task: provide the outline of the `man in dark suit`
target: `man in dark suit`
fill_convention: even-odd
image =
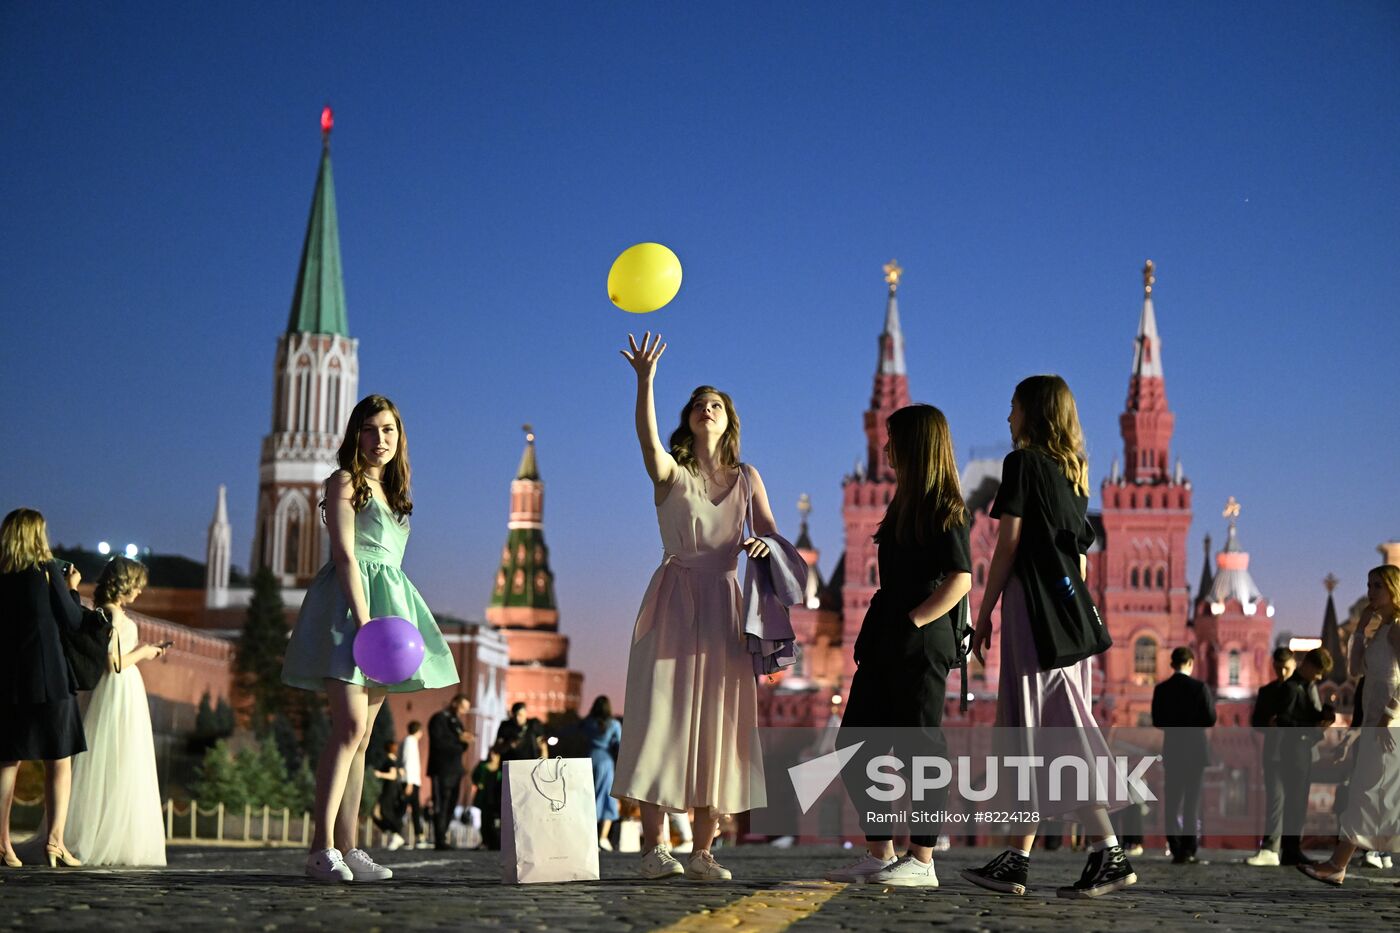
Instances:
[[[1251,716],[1251,725],[1265,735],[1261,756],[1265,798],[1264,834],[1257,854],[1246,860],[1247,864],[1258,866],[1278,866],[1281,862],[1279,852],[1282,829],[1285,790],[1278,764],[1278,748],[1283,735],[1275,726],[1277,716],[1289,707],[1292,701],[1292,690],[1289,680],[1297,666],[1293,651],[1284,645],[1273,651],[1272,664],[1277,678],[1259,689]]]
[[[528,717],[527,705],[523,702],[516,702],[511,708],[511,716],[500,724],[495,742],[503,745],[504,750],[502,756],[504,760],[527,760],[547,757],[546,739],[539,720]]]
[[[1165,774],[1164,826],[1174,865],[1196,863],[1200,824],[1200,799],[1203,771],[1209,763],[1209,743],[1205,729],[1215,725],[1217,719],[1213,695],[1205,683],[1190,676],[1194,666],[1194,654],[1190,648],[1182,646],[1174,649],[1170,658],[1175,674],[1156,686],[1152,702],[1152,725],[1164,730],[1163,759]]]
[[[1301,851],[1301,838],[1311,786],[1312,749],[1322,737],[1321,730],[1335,722],[1335,711],[1321,702],[1315,685],[1331,671],[1333,660],[1325,648],[1315,648],[1305,655],[1293,674],[1276,687],[1270,683],[1268,696],[1262,689],[1251,720],[1255,726],[1267,729],[1265,743],[1266,787],[1275,786],[1270,805],[1268,834],[1261,843],[1260,852],[1247,861],[1252,865],[1304,865],[1314,862]],[[1269,755],[1273,756],[1273,775],[1269,773]]]
[[[427,772],[432,781],[432,797],[435,850],[445,850],[453,848],[448,842],[448,829],[459,798],[461,781],[465,773],[462,757],[474,738],[463,723],[472,703],[463,695],[456,694],[446,708],[434,714],[429,721],[429,752]]]

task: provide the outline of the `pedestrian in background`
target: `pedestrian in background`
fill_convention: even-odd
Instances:
[[[600,695],[596,698],[580,727],[589,744],[589,755],[594,779],[596,815],[598,826],[599,847],[607,852],[612,850],[609,836],[613,822],[619,817],[617,802],[611,795],[616,757],[621,739],[621,725],[613,716],[609,697]]]
[[[1278,646],[1272,654],[1272,664],[1276,679],[1258,689],[1251,715],[1251,727],[1263,734],[1261,759],[1265,798],[1264,831],[1257,853],[1245,860],[1248,865],[1259,867],[1278,867],[1280,861],[1285,791],[1278,753],[1285,734],[1277,726],[1277,717],[1292,703],[1292,688],[1289,682],[1297,666],[1295,653],[1286,646]]]
[[[1303,864],[1298,867],[1313,879],[1336,886],[1343,884],[1350,858],[1359,847],[1386,853],[1400,846],[1400,745],[1397,741],[1397,729],[1400,725],[1400,568],[1384,564],[1368,573],[1368,606],[1352,636],[1349,654],[1351,676],[1366,675],[1366,716],[1361,734],[1352,742],[1355,761],[1346,807],[1340,819],[1338,843],[1328,861],[1312,865]],[[1367,638],[1367,622],[1377,618],[1379,625]]]
[[[1215,725],[1217,718],[1214,700],[1208,685],[1191,676],[1194,666],[1194,654],[1189,647],[1180,646],[1173,649],[1170,661],[1175,673],[1155,687],[1151,707],[1152,725],[1164,731],[1162,755],[1165,775],[1163,820],[1173,864],[1195,864],[1200,832],[1200,801],[1203,773],[1210,760],[1209,743],[1205,729]]]
[[[423,727],[420,721],[415,720],[408,723],[406,733],[401,743],[401,759],[404,776],[404,796],[409,820],[408,825],[412,844],[419,849],[427,846],[423,823],[421,795],[423,772],[419,737]]]
[[[472,704],[465,695],[457,694],[450,700],[448,705],[430,718],[428,727],[429,741],[428,775],[432,780],[432,795],[434,826],[434,849],[449,851],[452,847],[448,837],[448,830],[460,796],[460,785],[465,772],[462,755],[469,749],[474,737],[467,729],[464,720]]]
[[[75,760],[69,834],[75,853],[89,865],[166,866],[166,825],[159,784],[149,701],[138,665],[164,656],[171,643],[140,644],[137,624],[124,610],[139,597],[148,580],[147,568],[137,561],[116,555],[102,568],[92,601],[113,624],[108,666],[92,692],[84,714],[84,727],[90,749]]]
[[[43,849],[50,865],[80,866],[81,862],[64,845],[72,778],[72,757],[88,748],[77,700],[77,681],[64,652],[61,632],[78,633],[83,613],[76,591],[82,575],[69,563],[53,559],[43,514],[23,507],[10,512],[0,524],[0,643],[5,647],[0,653],[0,861],[12,868],[22,864],[10,837],[10,817],[20,760],[43,760],[45,769],[46,836]]]
[[[404,846],[402,818],[403,806],[403,771],[398,753],[400,745],[392,740],[387,743],[383,757],[376,765],[373,774],[380,782],[380,793],[375,807],[374,824],[383,832],[389,835],[387,847],[391,852]]]

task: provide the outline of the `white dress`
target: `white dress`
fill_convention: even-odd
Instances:
[[[75,757],[70,808],[65,838],[72,853],[89,865],[166,866],[165,834],[150,714],[144,681],[136,664],[130,664],[121,673],[106,672],[93,691],[83,720],[89,750]],[[134,650],[138,640],[137,626],[124,615],[115,621],[113,638],[118,640],[120,654]]]
[[[1355,739],[1356,763],[1349,785],[1348,804],[1340,818],[1340,835],[1364,849],[1386,852],[1400,849],[1400,747],[1383,752],[1375,734],[1392,698],[1400,695],[1400,665],[1391,642],[1390,622],[1382,626],[1365,645],[1364,652],[1363,724],[1362,734]],[[1393,734],[1400,735],[1400,722],[1390,726]],[[1364,633],[1358,629],[1353,638],[1364,638]]]
[[[624,723],[612,796],[654,804],[669,812],[712,806],[720,814],[738,813],[767,805],[763,766],[757,727],[757,683],[740,624],[740,590],[735,573],[751,489],[745,473],[716,504],[707,497],[702,481],[684,468],[677,468],[677,477],[656,509],[665,553],[644,597],[634,631],[627,673]]]

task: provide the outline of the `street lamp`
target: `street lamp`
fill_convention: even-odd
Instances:
[[[105,556],[111,554],[111,547],[110,543],[104,540],[99,542],[97,545],[97,549],[98,553]]]

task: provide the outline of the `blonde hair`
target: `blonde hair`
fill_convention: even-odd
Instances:
[[[54,558],[49,546],[45,520],[40,512],[26,508],[18,508],[7,514],[0,525],[0,572],[11,573],[40,567]]]
[[[1078,494],[1087,497],[1089,493],[1089,470],[1084,438],[1074,398],[1065,380],[1057,375],[1035,375],[1022,380],[1015,389],[1013,397],[1019,404],[1023,416],[1021,432],[1014,438],[1017,448],[1038,450],[1055,461]]]
[[[406,436],[401,415],[391,400],[379,395],[369,395],[356,404],[350,415],[342,442],[336,454],[340,468],[350,475],[352,490],[351,504],[356,513],[368,505],[372,494],[365,476],[365,466],[360,449],[360,434],[366,421],[385,410],[393,415],[397,432],[397,451],[384,469],[381,481],[387,504],[399,516],[410,515],[414,509],[410,490],[411,471]],[[325,503],[324,498],[320,505],[324,511]]]
[[[120,556],[114,556],[104,567],[96,584],[93,600],[95,606],[116,605],[130,598],[136,592],[146,587],[148,580],[148,569],[139,562]]]
[[[934,526],[944,531],[967,523],[966,507],[961,493],[950,431],[946,417],[934,406],[919,404],[900,408],[887,421],[891,460],[896,474],[896,489],[875,536],[876,541],[895,541],[901,544],[926,544]]]
[[[737,467],[740,462],[740,420],[731,398],[728,394],[709,385],[701,385],[694,390],[680,414],[680,424],[672,433],[669,440],[672,455],[678,464],[684,467],[694,474],[698,472],[698,465],[694,452],[694,434],[689,425],[689,415],[697,400],[706,395],[714,395],[720,399],[725,409],[728,423],[718,445],[718,454],[721,465],[728,468]]]
[[[1373,576],[1378,577],[1381,583],[1390,595],[1392,604],[1392,612],[1400,612],[1400,568],[1393,565],[1386,564],[1375,567],[1368,572],[1368,577]]]

